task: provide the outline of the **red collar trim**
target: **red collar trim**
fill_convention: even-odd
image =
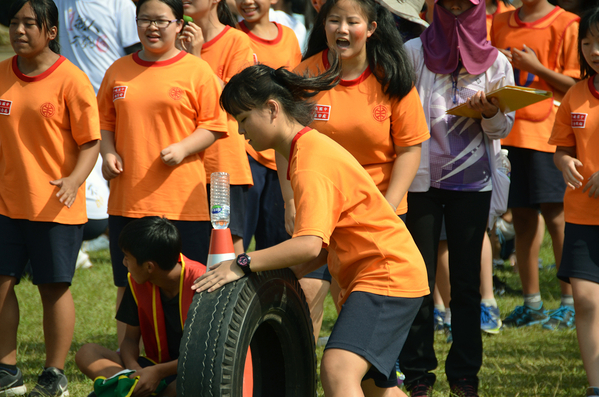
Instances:
[[[184,51],[181,51],[175,56],[167,60],[161,61],[145,61],[138,56],[140,51],[133,53],[133,60],[138,64],[145,67],[161,67],[168,66],[178,61],[188,54]]]
[[[588,79],[588,86],[591,93],[595,98],[599,99],[599,93],[596,89],[594,83],[597,76],[597,74],[595,74]]]
[[[523,22],[519,17],[519,12],[521,9],[521,7],[516,9],[514,12],[515,21],[518,26],[528,28],[532,28],[536,27],[536,25],[540,24],[551,18],[557,13],[563,10],[563,9],[558,6],[554,6],[556,7],[549,13],[543,17],[535,21],[531,22]]]
[[[218,41],[231,27],[232,26],[226,25],[224,29],[216,36],[211,40],[203,44],[202,49],[203,50],[207,49]]]
[[[269,40],[261,38],[251,32],[245,24],[245,21],[242,20],[239,24],[240,29],[244,32],[254,41],[264,44],[270,45],[274,45],[278,43],[282,40],[283,32],[283,28],[279,23],[271,21],[273,23],[277,26],[278,32],[276,39]]]
[[[63,56],[60,56],[58,60],[49,68],[45,71],[38,75],[34,76],[28,76],[24,74],[19,70],[18,66],[17,55],[15,55],[12,60],[12,65],[13,71],[18,78],[23,81],[28,82],[34,82],[42,80],[47,77],[63,63],[67,59]]]
[[[348,87],[357,85],[361,83],[367,79],[372,73],[370,67],[368,66],[358,78],[351,80],[346,80],[340,79],[339,85]],[[330,69],[330,64],[328,60],[328,54],[329,50],[325,49],[322,53],[322,61],[326,69]]]
[[[291,162],[291,158],[293,154],[296,143],[299,138],[309,131],[313,129],[311,128],[306,126],[295,135],[292,141],[291,146],[289,159],[287,171],[287,180],[290,180],[290,177],[289,166]]]

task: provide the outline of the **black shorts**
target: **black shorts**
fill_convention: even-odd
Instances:
[[[324,265],[322,266],[316,270],[304,276],[303,278],[307,278],[318,279],[326,281],[331,282],[332,278],[328,268],[328,265]]]
[[[373,379],[378,387],[383,388],[397,387],[395,364],[404,344],[413,321],[422,303],[423,298],[404,298],[383,296],[365,292],[356,291],[351,293],[342,307],[325,349],[335,348],[352,352],[366,359],[372,366],[362,380]]]
[[[534,208],[539,209],[541,203],[562,203],[566,187],[563,177],[562,172],[558,170],[553,161],[553,153],[549,153],[528,149],[505,146],[504,148],[508,150],[508,155],[511,165],[511,179],[508,203],[508,208]]]
[[[179,221],[173,220],[172,222],[180,232],[182,241],[182,253],[188,258],[206,265],[209,251],[209,246],[212,227],[210,221]],[[128,283],[127,276],[128,270],[123,264],[124,255],[118,245],[119,236],[125,225],[138,218],[133,218],[109,215],[109,235],[111,259],[113,271],[113,280],[116,287],[126,287]]]
[[[564,237],[562,260],[557,275],[559,279],[569,283],[571,278],[577,278],[599,283],[599,225],[583,225],[566,223],[565,228],[565,239]]]
[[[19,282],[28,260],[31,264],[33,284],[64,283],[71,284],[75,270],[78,253],[82,243],[83,225],[68,225],[51,222],[36,222],[23,219],[14,219],[0,215],[0,250],[2,254],[0,258],[0,275],[15,277]]]
[[[232,235],[243,238],[243,233],[246,209],[248,185],[230,185],[230,220],[228,228],[230,229]],[[208,200],[208,205],[210,209],[210,184],[207,184]]]

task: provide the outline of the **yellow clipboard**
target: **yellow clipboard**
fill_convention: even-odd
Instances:
[[[513,86],[504,86],[504,87],[486,94],[486,98],[497,98],[499,101],[499,107],[504,114],[510,112],[514,111],[533,104],[553,97],[553,93],[549,91],[540,90],[532,88]],[[481,119],[481,113],[472,109],[468,108],[466,104],[462,104],[446,111],[447,114],[472,118]]]

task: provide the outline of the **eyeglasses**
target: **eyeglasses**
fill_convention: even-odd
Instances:
[[[158,20],[140,19],[136,18],[137,26],[141,28],[146,28],[153,24],[158,28],[161,29],[165,29],[172,23],[178,22],[179,20],[178,19],[172,20]]]

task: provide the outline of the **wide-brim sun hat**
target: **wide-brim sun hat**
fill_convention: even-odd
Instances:
[[[375,0],[380,4],[387,8],[389,11],[398,16],[409,21],[419,24],[426,27],[430,26],[427,22],[420,17],[420,13],[426,0]]]

